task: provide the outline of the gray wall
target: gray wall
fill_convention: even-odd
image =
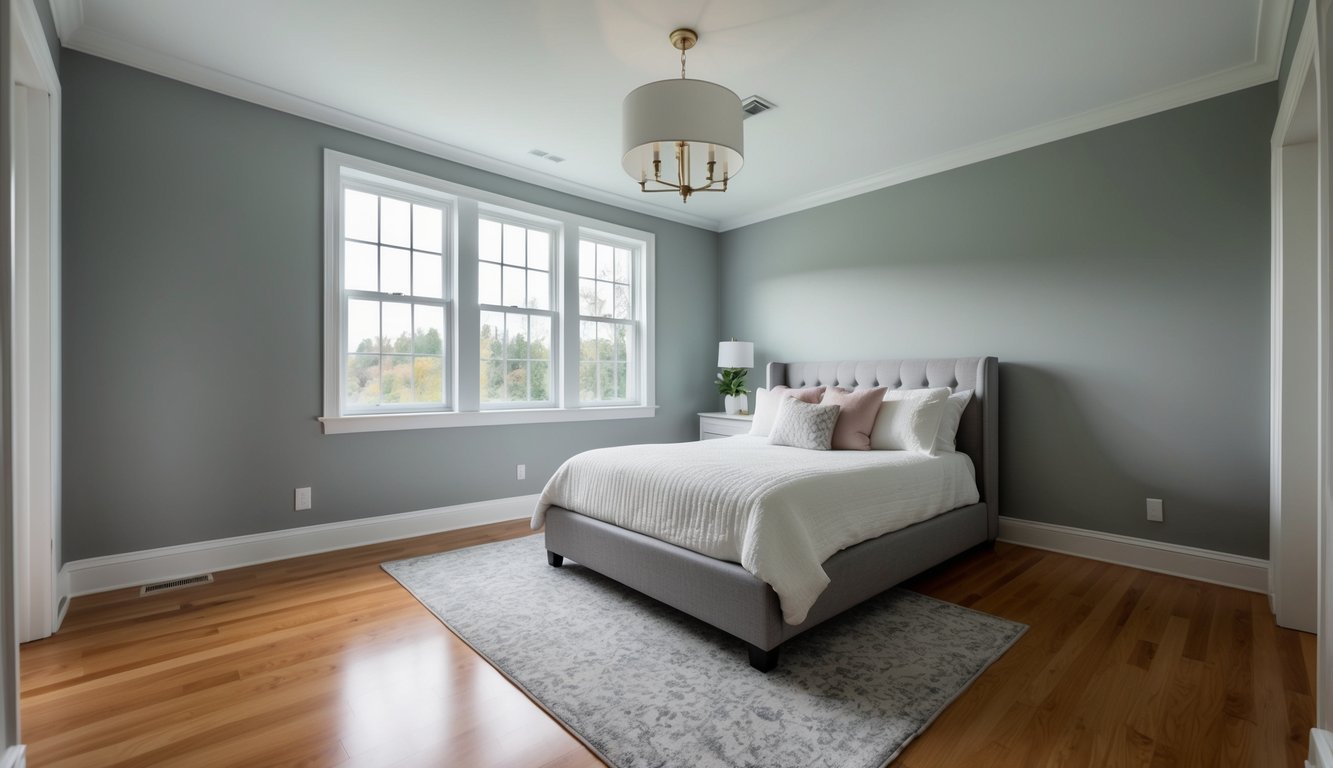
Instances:
[[[755,341],[758,369],[768,361],[991,354],[1001,359],[1001,501],[1005,515],[1255,556],[1267,556],[1269,229],[1269,139],[1275,116],[1277,87],[1268,84],[722,234],[722,334]],[[1145,522],[1144,498],[1164,498],[1166,523]]]
[[[71,51],[64,52],[64,445],[63,470],[64,560],[538,492],[561,460],[588,447],[689,439],[697,434],[696,411],[717,409],[718,400],[709,383],[715,361],[716,234],[564,195],[386,144]],[[654,232],[657,237],[657,383],[660,414],[654,419],[323,436],[315,419],[321,412],[322,150],[326,147],[431,174],[452,181]],[[292,488],[313,486],[314,511],[293,513]],[[527,463],[527,481],[514,481],[516,463]]]

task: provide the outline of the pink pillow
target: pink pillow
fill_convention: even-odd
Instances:
[[[774,391],[781,392],[780,397],[784,396],[794,398],[801,401],[813,404],[820,404],[821,398],[824,394],[827,388],[824,386],[820,386],[798,389],[791,389],[784,386],[774,387]]]
[[[799,389],[791,389],[785,386],[778,386],[771,389],[760,388],[755,391],[755,403],[751,427],[749,435],[768,436],[773,426],[782,398],[791,397],[807,403],[818,404],[827,387],[822,386]]]
[[[823,394],[822,405],[837,404],[841,409],[834,430],[831,446],[833,450],[868,450],[872,447],[870,438],[887,386],[870,389],[849,390],[839,387],[834,387]]]

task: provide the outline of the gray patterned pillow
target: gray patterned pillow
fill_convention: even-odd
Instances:
[[[817,450],[829,450],[834,430],[841,407],[837,405],[825,405],[809,403],[793,398],[782,398],[769,437],[770,444]]]

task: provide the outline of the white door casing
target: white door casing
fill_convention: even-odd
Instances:
[[[1272,360],[1270,466],[1270,595],[1278,624],[1313,633],[1318,626],[1319,438],[1319,354],[1320,342],[1318,230],[1318,133],[1317,92],[1313,62],[1314,24],[1302,28],[1271,141],[1272,248],[1271,355]]]
[[[12,36],[12,176],[14,228],[13,321],[10,340],[13,357],[13,492],[16,544],[17,631],[20,642],[48,636],[58,627],[64,603],[58,590],[58,549],[60,516],[59,435],[59,309],[59,195],[60,85],[54,62],[32,0],[14,0]]]

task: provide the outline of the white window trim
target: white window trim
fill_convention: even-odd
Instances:
[[[562,306],[560,299],[563,295],[562,286],[566,278],[562,259],[561,224],[534,217],[518,215],[509,211],[494,210],[489,206],[479,211],[478,219],[484,217],[504,225],[508,224],[548,232],[551,242],[548,276],[549,283],[548,310],[497,304],[477,304],[479,314],[483,312],[544,316],[550,319],[551,336],[549,349],[551,356],[550,364],[551,386],[555,395],[555,399],[542,401],[499,401],[490,403],[482,402],[478,406],[481,411],[528,410],[560,408],[562,389],[559,373],[563,357],[561,325]],[[481,260],[478,253],[478,269]]]
[[[526,424],[649,418],[656,416],[657,406],[588,406],[580,408],[533,408],[440,413],[434,412],[361,415],[320,418],[325,434],[332,434],[454,427],[467,427],[512,424]]]
[[[347,329],[343,298],[357,298],[375,301],[394,301],[442,308],[445,316],[443,329],[445,347],[442,360],[443,402],[437,405],[382,403],[376,406],[350,410],[344,415],[370,415],[394,413],[447,412],[453,409],[454,388],[446,383],[452,381],[454,331],[456,297],[451,294],[456,281],[453,275],[457,238],[453,230],[457,225],[456,200],[451,195],[444,198],[407,187],[357,178],[344,185],[340,180],[336,204],[341,206],[342,190],[347,188],[402,200],[412,204],[440,208],[443,214],[442,269],[442,298],[423,297],[411,293],[397,296],[380,291],[342,290],[341,275],[336,278],[340,293],[338,297],[338,340],[335,345],[338,370],[335,383],[339,388],[337,395],[340,401],[346,397],[346,383],[341,373],[348,353],[343,343]],[[340,263],[345,255],[342,251],[344,238],[335,233],[334,248],[339,249],[331,256]]]
[[[325,434],[474,426],[648,418],[655,416],[655,234],[460,185],[415,172],[327,149],[324,153],[324,314],[323,416],[319,418]],[[446,321],[451,330],[445,364],[452,374],[447,410],[344,415],[341,401],[342,289],[340,272],[340,233],[341,179],[344,168],[454,198],[446,268],[453,281]],[[560,352],[553,364],[553,382],[558,375],[558,407],[479,408],[479,392],[463,388],[463,380],[470,378],[476,388],[479,360],[468,360],[477,351],[476,344],[462,345],[465,330],[476,336],[479,322],[476,289],[476,255],[475,224],[479,209],[502,214],[507,211],[554,222],[564,243],[555,253],[564,260],[557,271],[562,277],[556,289],[560,333],[553,330]],[[578,274],[578,242],[584,234],[641,244],[642,286],[637,289],[642,303],[642,354],[638,364],[641,387],[641,401],[631,404],[578,403],[578,382],[577,340],[578,326],[577,281],[565,276]]]
[[[636,255],[632,267],[633,306],[637,309],[641,304],[646,308],[651,307],[651,294],[645,274],[648,270],[649,261],[636,257],[641,248],[641,242],[611,233],[584,227],[579,230],[579,240],[628,249]],[[632,327],[636,350],[642,347],[650,327],[646,312],[643,321],[638,318],[624,319],[583,315],[581,303],[574,306],[575,320],[580,323],[586,321],[625,325]],[[631,405],[633,401],[608,400],[610,401],[589,401],[585,405],[609,407]],[[576,285],[581,277],[577,270],[572,278]],[[634,373],[642,375],[642,361],[638,361],[640,370]]]

